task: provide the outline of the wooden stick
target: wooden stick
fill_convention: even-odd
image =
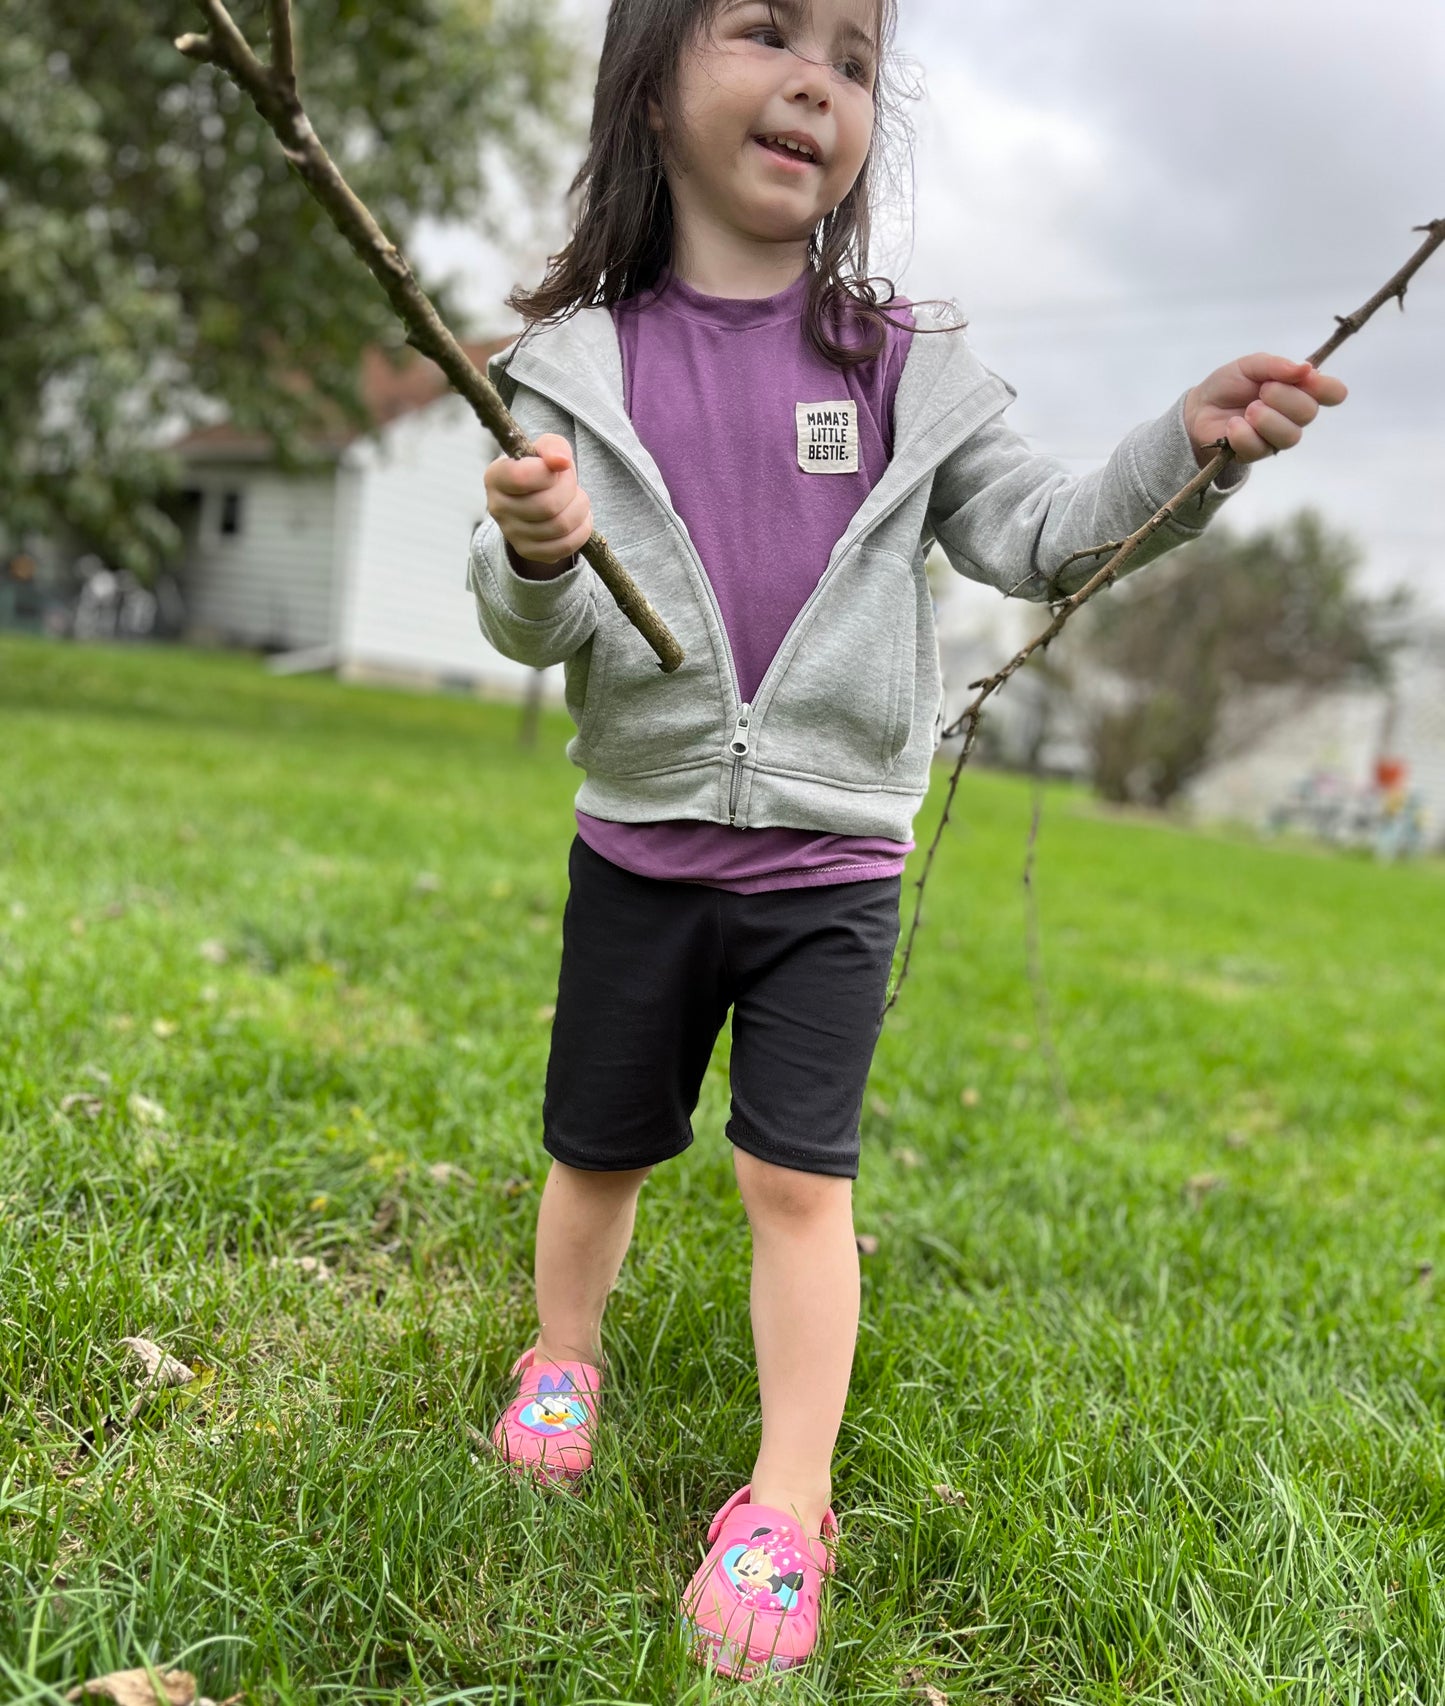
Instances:
[[[486,375],[474,366],[418,284],[406,257],[387,237],[343,177],[313,130],[298,97],[290,0],[266,0],[273,63],[266,65],[255,55],[221,0],[196,0],[211,27],[208,34],[183,34],[174,44],[185,57],[219,67],[244,89],[276,136],[284,154],[322,208],[381,285],[407,330],[406,342],[434,361],[509,457],[522,458],[537,454]],[[581,551],[625,615],[655,653],[664,672],[676,671],[685,656],[677,641],[600,533],[595,530]]]
[[[1148,521],[1124,541],[1076,552],[1054,572],[1055,583],[1065,567],[1081,558],[1112,552],[1107,562],[1078,591],[1054,605],[1054,620],[994,674],[969,684],[977,693],[953,724],[941,732],[944,739],[963,735],[963,743],[946,791],[944,809],[926,854],[923,870],[915,886],[917,894],[898,979],[883,1009],[885,1015],[896,1003],[907,976],[922,915],[923,893],[953,804],[961,774],[974,749],[984,704],[1038,652],[1047,649],[1078,609],[1115,581],[1125,563],[1192,496],[1203,491],[1235,454],[1226,440],[1220,439],[1219,453]],[[1317,368],[1349,337],[1358,332],[1385,302],[1396,297],[1403,312],[1406,291],[1415,274],[1445,241],[1445,217],[1411,229],[1428,234],[1413,256],[1360,308],[1346,316],[1336,315],[1336,330],[1307,360]]]

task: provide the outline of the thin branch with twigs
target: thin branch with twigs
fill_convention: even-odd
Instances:
[[[1053,620],[994,674],[968,684],[976,694],[955,721],[941,732],[943,740],[962,736],[962,745],[946,791],[943,810],[926,854],[923,870],[915,886],[917,894],[898,978],[885,1004],[884,1015],[896,1004],[909,971],[922,915],[923,895],[944,831],[949,822],[961,774],[975,748],[983,711],[988,700],[1037,653],[1052,644],[1077,610],[1110,585],[1143,544],[1168,522],[1188,499],[1203,491],[1235,456],[1226,439],[1217,441],[1217,454],[1138,530],[1116,546],[1105,545],[1076,552],[1052,573],[1054,585],[1065,567],[1081,558],[1114,552],[1105,563],[1079,590],[1055,604]],[[1429,234],[1415,253],[1366,303],[1349,315],[1336,315],[1336,330],[1307,360],[1317,368],[1348,338],[1358,332],[1386,301],[1397,298],[1402,312],[1409,282],[1445,240],[1445,217],[1411,229]]]
[[[208,34],[185,34],[174,45],[187,58],[222,69],[246,92],[277,138],[285,156],[329,218],[379,282],[407,330],[406,342],[434,361],[509,457],[521,458],[537,454],[486,375],[471,362],[417,282],[409,262],[354,193],[317,136],[299,100],[291,0],[265,0],[273,61],[268,65],[256,56],[221,0],[196,0],[210,25]],[[684,654],[673,635],[598,530],[581,550],[624,614],[651,647],[665,673],[678,669]]]

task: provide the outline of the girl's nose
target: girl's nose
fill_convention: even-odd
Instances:
[[[799,89],[789,97],[793,101],[802,103],[821,112],[828,111],[831,103],[829,94],[825,91],[814,94],[810,89]]]
[[[831,104],[830,67],[794,56],[794,66],[786,98],[792,101],[801,100],[815,106],[821,111],[827,111]]]

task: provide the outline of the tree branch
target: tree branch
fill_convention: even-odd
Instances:
[[[434,361],[509,457],[520,458],[537,454],[486,375],[474,366],[415,279],[406,257],[389,239],[347,183],[318,138],[305,113],[297,91],[294,36],[290,0],[266,0],[273,59],[269,66],[257,59],[221,0],[196,0],[209,24],[208,35],[184,34],[174,44],[184,56],[221,68],[246,92],[279,141],[284,154],[327,215],[380,284],[407,330],[407,343]],[[625,615],[651,647],[665,672],[677,670],[684,655],[675,638],[600,533],[595,531],[581,551]]]
[[[1189,498],[1203,491],[1235,455],[1227,440],[1220,439],[1218,454],[1137,531],[1116,546],[1107,545],[1076,552],[1054,572],[1054,583],[1066,564],[1111,550],[1114,554],[1078,591],[1054,605],[1054,620],[994,674],[968,684],[977,693],[953,724],[941,731],[943,739],[964,738],[945,796],[944,809],[926,854],[898,979],[884,1007],[884,1016],[896,1004],[909,970],[922,915],[923,894],[954,801],[961,774],[973,752],[985,703],[1036,654],[1050,645],[1077,610],[1112,583],[1143,543],[1168,521]],[[1307,360],[1319,368],[1346,339],[1359,331],[1382,305],[1394,296],[1402,308],[1409,283],[1431,255],[1445,243],[1445,217],[1411,229],[1427,233],[1426,240],[1400,269],[1360,308],[1345,316],[1336,315],[1336,330]]]

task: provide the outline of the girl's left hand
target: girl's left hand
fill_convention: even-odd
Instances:
[[[1240,358],[1215,371],[1189,392],[1184,405],[1185,422],[1201,469],[1216,455],[1215,442],[1226,437],[1239,462],[1253,462],[1298,444],[1305,426],[1314,420],[1321,405],[1332,408],[1347,398],[1347,388],[1341,380],[1318,371],[1309,364],[1262,352]]]

